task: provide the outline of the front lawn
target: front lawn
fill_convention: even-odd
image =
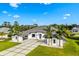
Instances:
[[[18,44],[18,43],[11,42],[7,41],[0,41],[0,51],[2,51],[6,49],[10,48]]]
[[[73,53],[70,49],[68,52],[64,49],[57,48],[53,48],[44,46],[38,46],[38,47],[34,49],[34,50],[27,54],[27,56],[79,56],[79,52],[77,52],[77,53],[73,51]]]
[[[79,45],[73,40],[69,38],[66,38],[67,41],[66,42],[64,45],[65,46],[61,49],[62,48],[56,48],[43,46],[39,46],[33,50],[29,53],[28,52],[27,56],[79,56]]]
[[[63,53],[63,49],[52,48],[44,46],[39,46],[36,48],[28,54],[26,55],[29,56],[49,56],[62,55]]]

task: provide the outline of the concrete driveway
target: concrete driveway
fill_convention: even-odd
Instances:
[[[32,50],[37,47],[37,46],[41,43],[36,40],[31,40],[27,39],[29,40],[24,40],[24,42],[18,45],[11,48],[5,50],[1,52],[0,51],[0,56],[24,56],[30,52]]]

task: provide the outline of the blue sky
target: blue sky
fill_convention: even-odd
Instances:
[[[40,25],[56,24],[79,24],[78,20],[79,22],[79,3],[70,3],[72,4],[64,3],[18,3],[20,4],[16,3],[0,3],[0,23],[1,25],[4,21],[8,21],[12,23],[16,20],[17,21],[21,24],[27,24],[25,25],[30,24],[28,25],[36,23]]]

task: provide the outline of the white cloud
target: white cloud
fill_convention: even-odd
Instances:
[[[2,13],[7,14],[9,12],[5,11],[2,11]]]
[[[48,13],[49,12],[44,12],[43,15],[47,15]]]
[[[17,18],[16,19],[20,17],[19,15],[14,15],[13,18]]]
[[[16,8],[19,7],[19,3],[10,3],[9,5],[12,7]]]
[[[71,16],[71,14],[66,14],[63,16]]]
[[[39,4],[49,5],[53,3],[51,3],[41,3]]]
[[[65,13],[63,19],[66,19],[72,15],[68,13],[66,15]]]
[[[52,4],[50,3],[43,3],[46,5]]]
[[[64,16],[63,20],[64,19],[66,19],[68,18]]]

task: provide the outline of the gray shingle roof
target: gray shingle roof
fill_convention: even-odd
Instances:
[[[0,28],[0,32],[7,33],[9,33],[10,28],[2,27]]]
[[[31,33],[42,32],[40,33],[45,33],[46,31],[41,28],[35,28],[25,31],[23,31],[21,35],[22,37],[26,36]]]
[[[73,27],[72,30],[78,30],[79,32],[79,27]]]

